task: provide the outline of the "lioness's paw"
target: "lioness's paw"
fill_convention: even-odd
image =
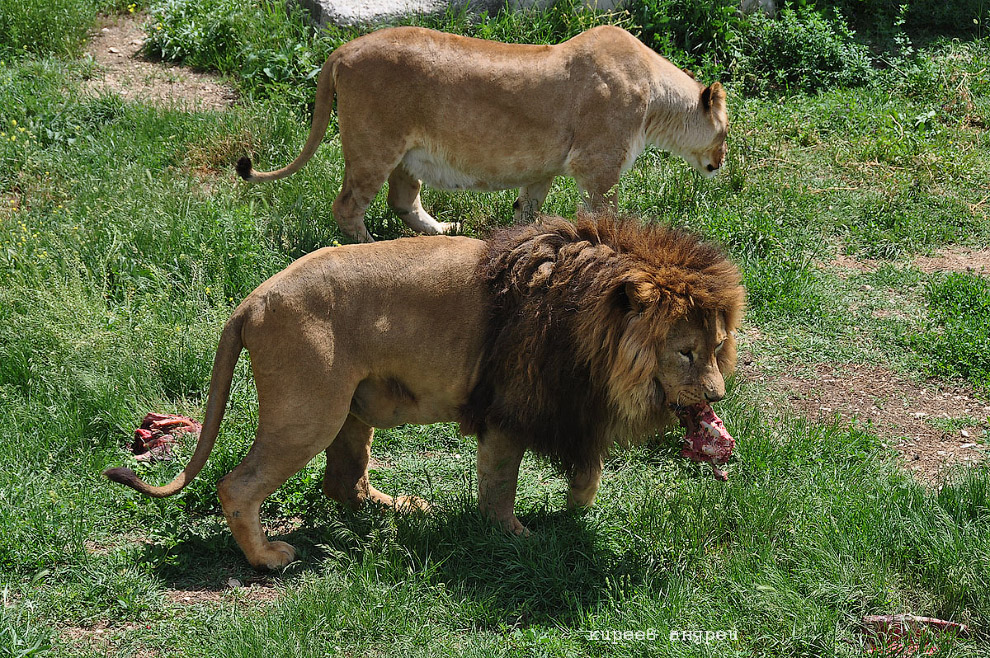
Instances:
[[[262,551],[260,555],[250,561],[255,568],[267,570],[277,570],[282,569],[295,560],[296,553],[294,548],[288,543],[280,541],[272,541]]]
[[[439,234],[459,234],[461,231],[461,222],[439,222]]]
[[[406,514],[414,512],[421,512],[425,513],[430,511],[431,507],[427,501],[417,496],[407,495],[395,496],[394,503],[395,511]]]

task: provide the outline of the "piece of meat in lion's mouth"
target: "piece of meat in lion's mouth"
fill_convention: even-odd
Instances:
[[[728,480],[728,473],[719,466],[726,463],[732,455],[735,445],[734,439],[727,431],[722,421],[708,403],[701,403],[677,409],[677,414],[682,424],[687,430],[684,440],[681,456],[696,462],[703,462],[711,464],[714,476],[718,479],[724,481]]]

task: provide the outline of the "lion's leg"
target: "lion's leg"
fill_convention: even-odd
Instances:
[[[482,514],[492,519],[506,531],[518,535],[529,536],[529,530],[514,516],[514,505],[520,464],[525,449],[498,431],[486,431],[483,436],[479,436],[477,462],[479,494],[479,504]]]
[[[422,206],[420,197],[421,181],[414,177],[400,164],[391,173],[388,178],[389,188],[387,199],[388,204],[407,226],[418,232],[429,235],[436,235],[450,232],[458,228],[456,223],[448,222],[437,222]]]
[[[553,177],[549,179],[530,184],[521,188],[518,198],[513,204],[514,214],[514,220],[516,223],[527,222],[531,222],[542,207],[553,181]]]
[[[577,472],[570,478],[567,500],[568,509],[579,507],[590,507],[594,502],[596,494],[600,484],[603,464],[599,458],[597,464],[586,470]]]
[[[326,444],[326,425],[309,424],[305,427],[285,426],[274,432],[265,428],[261,422],[255,441],[244,460],[218,483],[218,493],[223,511],[235,539],[250,563],[258,569],[277,569],[285,566],[295,559],[295,551],[291,545],[281,541],[269,542],[260,524],[260,506],[266,498],[293,475],[304,467]]]
[[[326,450],[327,461],[323,485],[323,491],[328,498],[335,500],[353,509],[359,509],[368,500],[403,511],[421,510],[426,511],[429,507],[426,501],[414,496],[399,496],[394,499],[370,485],[368,472],[374,428],[349,415],[343,426],[331,444]]]

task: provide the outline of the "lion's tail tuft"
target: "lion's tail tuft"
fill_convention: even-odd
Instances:
[[[123,467],[106,469],[103,474],[110,480],[130,487],[145,495],[156,498],[163,498],[176,494],[191,482],[204,466],[215,444],[229,395],[235,366],[243,346],[241,335],[241,331],[244,320],[242,313],[235,312],[225,326],[220,339],[214,362],[204,423],[193,455],[183,470],[170,482],[162,486],[154,486],[144,482],[133,470]]]

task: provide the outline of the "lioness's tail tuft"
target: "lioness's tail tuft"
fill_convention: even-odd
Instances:
[[[246,156],[239,159],[236,165],[236,170],[239,176],[246,181],[250,181],[252,178],[252,162],[250,158]]]

